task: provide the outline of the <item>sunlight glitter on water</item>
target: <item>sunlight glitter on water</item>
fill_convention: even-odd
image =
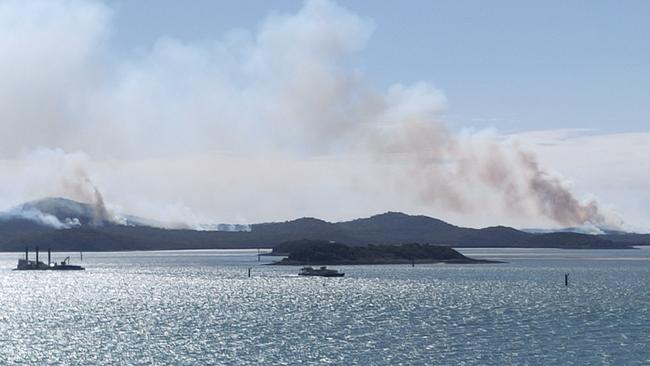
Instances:
[[[307,364],[650,364],[650,321],[650,269],[644,261],[562,259],[540,249],[528,256],[522,254],[507,264],[489,265],[343,266],[346,277],[338,279],[296,277],[297,267],[258,266],[256,251],[218,251],[131,253],[85,253],[83,259],[88,271],[72,273],[10,271],[19,254],[0,254],[0,364],[9,364]],[[627,251],[623,257],[648,255],[648,251]],[[563,273],[571,272],[571,286],[564,288]],[[604,257],[602,252],[583,251],[580,256]],[[253,277],[247,278],[247,267],[253,267]]]

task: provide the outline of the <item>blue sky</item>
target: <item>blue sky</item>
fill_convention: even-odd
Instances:
[[[375,29],[365,49],[358,54],[353,63],[363,74],[367,81],[383,88],[399,81],[406,84],[422,80],[432,83],[446,93],[449,103],[446,120],[451,129],[495,127],[504,132],[517,132],[529,130],[571,128],[594,129],[604,133],[646,131],[650,125],[650,24],[650,1],[559,1],[537,2],[505,1],[426,1],[384,2],[364,0],[340,2],[349,10],[374,22]],[[142,1],[109,1],[114,10],[114,44],[122,53],[150,47],[157,39],[165,36],[188,41],[220,38],[234,28],[254,30],[268,14],[296,12],[302,5],[301,1],[252,1],[220,2],[201,0],[187,2],[146,0]]]

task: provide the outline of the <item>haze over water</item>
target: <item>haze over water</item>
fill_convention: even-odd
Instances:
[[[463,249],[464,254],[481,258],[508,260],[509,264],[481,265],[400,265],[337,267],[347,273],[342,279],[304,278],[296,276],[298,267],[257,266],[256,251],[190,251],[110,253],[84,253],[85,272],[11,272],[20,253],[0,253],[0,364],[235,364],[246,365],[269,364],[581,364],[642,365],[650,363],[650,291],[650,250],[644,250],[576,251],[537,249]],[[570,287],[563,286],[565,272],[570,272]],[[252,278],[247,278],[247,267],[252,267]]]

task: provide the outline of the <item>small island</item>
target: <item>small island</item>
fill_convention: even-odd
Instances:
[[[399,245],[381,245],[351,246],[340,243],[326,241],[306,240],[302,240],[285,242],[276,246],[269,255],[274,256],[285,256],[285,258],[272,264],[279,265],[351,265],[384,264],[414,264],[437,263],[474,264],[483,263],[502,263],[495,261],[473,259],[467,257],[450,247],[416,243]]]

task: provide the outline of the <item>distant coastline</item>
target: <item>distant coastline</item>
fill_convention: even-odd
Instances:
[[[271,248],[288,241],[305,239],[333,241],[353,246],[380,245],[400,245],[404,243],[427,243],[456,248],[481,247],[546,248],[573,249],[631,249],[634,245],[650,244],[650,234],[612,233],[608,235],[592,235],[573,232],[532,233],[503,226],[496,226],[478,229],[456,226],[432,217],[391,212],[343,222],[329,222],[313,218],[304,218],[288,221],[246,225],[247,231],[207,231],[187,229],[162,228],[142,224],[152,221],[143,218],[135,219],[124,224],[101,220],[93,215],[95,211],[91,205],[61,198],[51,198],[23,204],[19,212],[0,213],[0,252],[21,252],[27,247],[51,248],[57,251],[127,251],[142,250],[243,249]],[[54,218],[60,222],[74,222],[79,224],[69,228],[57,228],[19,213],[22,212],[36,213]]]

